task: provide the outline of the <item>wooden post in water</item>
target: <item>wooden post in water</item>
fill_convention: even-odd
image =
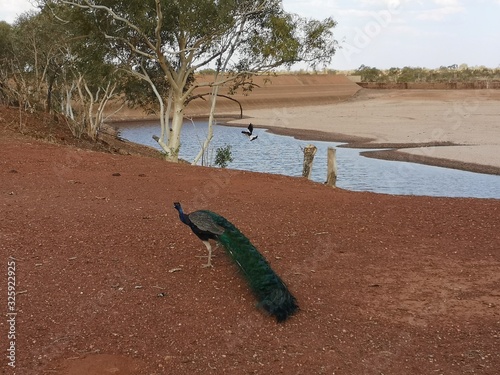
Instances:
[[[336,187],[337,173],[336,153],[336,149],[331,147],[328,148],[327,165],[327,179],[326,184],[329,186]]]
[[[316,154],[317,150],[316,146],[309,144],[303,149],[304,155],[303,171],[302,175],[308,179],[309,179],[312,171],[312,167],[315,154]]]

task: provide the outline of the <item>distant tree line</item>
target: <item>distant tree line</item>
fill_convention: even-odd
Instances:
[[[450,66],[442,66],[436,69],[432,69],[417,67],[392,68],[384,70],[373,67],[362,65],[351,74],[361,76],[361,82],[392,83],[410,83],[460,82],[472,82],[480,80],[500,80],[500,68],[488,68],[483,66],[477,67],[470,67],[465,64],[459,65],[455,64]]]

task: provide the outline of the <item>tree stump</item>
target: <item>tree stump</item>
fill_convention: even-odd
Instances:
[[[336,149],[332,147],[328,148],[327,162],[327,179],[326,184],[329,186],[336,187],[337,173],[336,153]]]
[[[316,146],[309,144],[303,149],[304,155],[304,159],[302,176],[308,178],[306,179],[310,179],[311,172],[315,154],[316,154],[317,150]]]

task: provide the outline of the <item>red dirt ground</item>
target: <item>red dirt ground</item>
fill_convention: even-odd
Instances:
[[[90,151],[85,141],[76,146],[56,144],[64,130],[53,130],[52,143],[19,134],[9,111],[0,111],[0,247],[4,279],[0,284],[2,311],[7,311],[7,265],[11,256],[16,260],[16,369],[8,367],[6,338],[10,328],[6,316],[0,322],[1,374],[121,375],[152,374],[497,374],[500,367],[500,200],[415,197],[348,192],[297,178],[170,164],[151,157]],[[240,228],[260,250],[297,297],[301,311],[282,325],[255,308],[255,301],[244,280],[220,248],[216,250],[213,269],[201,268],[205,247],[178,219],[172,204],[179,199],[188,211],[205,208],[222,214]],[[23,130],[32,136],[40,121],[27,119]]]

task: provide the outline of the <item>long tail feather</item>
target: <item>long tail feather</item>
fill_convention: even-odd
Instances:
[[[251,289],[257,297],[259,302],[258,305],[276,318],[278,322],[284,321],[298,310],[298,306],[295,298],[290,292],[285,284],[277,274],[272,269],[267,261],[245,236],[231,223],[223,217],[210,211],[207,211],[216,223],[225,229],[224,233],[218,236],[218,241],[222,244],[226,251],[234,261],[238,265],[249,284]]]

